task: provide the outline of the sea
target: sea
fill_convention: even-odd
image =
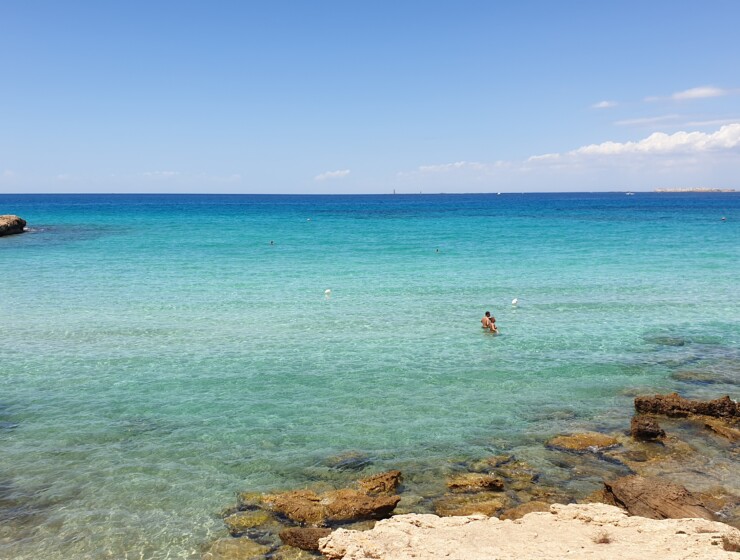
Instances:
[[[515,453],[547,472],[542,443],[554,435],[584,430],[627,431],[635,395],[676,391],[690,398],[738,397],[740,382],[740,193],[612,193],[319,196],[239,195],[0,195],[0,214],[18,214],[29,222],[27,233],[0,238],[0,559],[198,559],[211,541],[227,534],[219,513],[235,502],[236,494],[343,484],[365,474],[398,468],[422,497],[458,463],[499,453]],[[496,317],[499,335],[482,330],[480,320],[487,309]]]

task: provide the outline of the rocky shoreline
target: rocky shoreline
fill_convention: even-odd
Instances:
[[[635,413],[628,432],[608,434],[589,432],[557,435],[544,444],[552,462],[568,471],[570,477],[601,481],[599,488],[587,495],[575,495],[528,463],[512,455],[489,456],[457,465],[444,481],[446,490],[439,496],[421,496],[414,493],[412,484],[404,485],[404,475],[397,469],[361,478],[345,488],[313,488],[266,494],[245,492],[239,495],[237,503],[223,511],[224,522],[230,535],[204,546],[203,560],[267,559],[292,560],[322,557],[349,560],[364,558],[443,558],[427,550],[382,548],[383,532],[401,531],[426,543],[436,529],[442,533],[455,526],[467,536],[458,545],[464,547],[484,536],[469,532],[487,519],[491,535],[503,530],[499,525],[506,520],[539,525],[591,515],[601,516],[613,535],[635,530],[659,533],[664,530],[645,523],[649,520],[693,518],[718,525],[696,535],[715,533],[714,541],[696,537],[696,558],[724,558],[710,552],[740,550],[740,487],[722,485],[722,476],[714,476],[703,450],[679,437],[688,428],[722,452],[723,461],[713,461],[712,468],[723,471],[737,467],[740,437],[740,406],[728,396],[709,401],[692,401],[675,394],[635,397]],[[332,459],[333,464],[366,466],[361,457],[350,454]],[[701,472],[705,477],[700,488],[692,488],[690,472]],[[380,523],[377,537],[373,528],[378,520],[390,518],[394,513],[404,518]],[[646,518],[640,528],[624,519]],[[653,549],[658,558],[669,558],[660,547]],[[485,558],[472,553],[454,556],[458,558]],[[518,558],[528,558],[523,542]],[[596,547],[595,558],[605,549]],[[593,524],[582,530],[593,533]],[[619,554],[629,555],[620,545]],[[508,558],[498,548],[495,554]],[[689,526],[681,534],[692,534]],[[449,522],[448,518],[469,520]],[[667,531],[677,532],[673,524]],[[421,514],[422,522],[412,517]]]

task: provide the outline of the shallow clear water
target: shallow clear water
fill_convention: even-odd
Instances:
[[[692,397],[736,396],[740,373],[740,196],[733,194],[610,194],[303,197],[298,196],[0,195],[0,212],[22,215],[32,231],[0,240],[0,478],[0,543],[0,558],[199,558],[201,545],[224,530],[217,511],[233,501],[234,491],[297,487],[316,479],[346,476],[325,468],[326,457],[354,450],[370,456],[374,466],[421,473],[447,461],[516,448],[537,448],[551,434],[582,428],[624,429],[630,421],[633,391],[677,391]],[[717,372],[721,383],[689,384],[671,376],[686,370]],[[497,317],[500,336],[483,333],[478,320],[487,308]]]

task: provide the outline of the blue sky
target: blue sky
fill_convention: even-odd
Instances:
[[[295,193],[483,192],[641,190],[669,187],[740,188],[740,3],[733,0],[681,1],[338,2],[150,1],[142,2],[2,0],[0,8],[0,192],[194,192]]]

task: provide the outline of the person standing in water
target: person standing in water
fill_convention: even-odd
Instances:
[[[491,316],[490,311],[486,311],[484,316],[481,320],[482,328],[487,329],[494,333],[499,333],[496,325],[496,318]]]

